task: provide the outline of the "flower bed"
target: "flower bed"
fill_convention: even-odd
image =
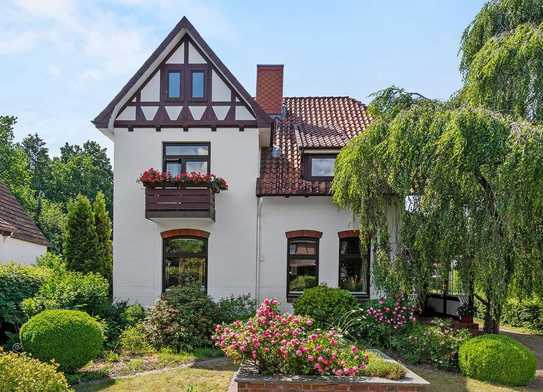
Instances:
[[[172,176],[170,172],[161,172],[153,168],[147,170],[139,177],[138,182],[142,183],[145,187],[151,188],[164,187],[175,187],[179,188],[194,187],[207,187],[218,193],[222,190],[228,190],[228,183],[222,178],[209,173],[209,175],[196,172],[186,173],[182,173],[176,176]]]
[[[343,392],[347,391],[358,392],[423,392],[429,383],[425,380],[408,369],[405,369],[405,376],[400,380],[394,380],[378,377],[313,376],[284,376],[280,375],[270,376],[266,376],[259,374],[257,370],[247,365],[242,365],[234,377],[238,392],[285,391],[294,392],[317,391]],[[386,358],[386,362],[400,366],[394,361],[388,358],[384,354],[378,353]]]
[[[418,378],[398,363],[385,359],[374,353],[361,351],[356,345],[352,345],[340,334],[334,330],[325,330],[315,329],[313,320],[308,317],[279,313],[277,300],[265,299],[254,317],[245,322],[237,321],[229,325],[218,325],[215,330],[214,341],[233,362],[242,364],[236,379],[239,391],[284,390],[300,391],[305,390],[357,390],[367,390],[369,384],[376,391],[420,391],[425,384],[424,380]],[[399,385],[396,389],[390,385]]]

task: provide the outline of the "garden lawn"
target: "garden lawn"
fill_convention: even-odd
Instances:
[[[109,392],[120,391],[144,391],[161,392],[165,391],[218,392],[226,392],[230,383],[232,377],[237,368],[232,364],[226,360],[207,363],[196,364],[191,367],[155,372],[150,374],[95,383],[82,384],[75,387],[77,392],[82,392],[105,391]]]

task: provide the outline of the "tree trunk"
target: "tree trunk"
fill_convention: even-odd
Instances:
[[[487,306],[485,312],[484,325],[483,329],[484,333],[497,334],[499,334],[499,319],[497,320],[492,317],[490,312],[489,310],[489,306]]]

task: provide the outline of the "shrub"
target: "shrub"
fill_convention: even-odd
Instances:
[[[377,377],[386,378],[394,380],[398,380],[404,378],[406,373],[405,368],[398,363],[390,361],[385,360],[377,355],[373,353],[368,353],[368,362],[365,368],[361,371],[360,375],[371,377]]]
[[[39,290],[42,285],[51,275],[51,271],[45,268],[15,264],[13,263],[4,265],[0,264],[0,322],[5,329],[8,323],[15,332],[19,325],[26,321],[25,315],[21,308],[20,303],[25,299],[31,297]]]
[[[407,304],[407,301],[401,297],[394,299],[392,298],[370,301],[362,308],[358,311],[353,313],[351,317],[346,320],[344,328],[357,340],[364,342],[367,346],[386,348],[390,348],[391,344],[391,338],[400,334],[415,321],[414,313],[415,308]]]
[[[100,315],[99,319],[103,326],[106,340],[105,343],[106,348],[115,350],[119,342],[119,337],[126,328],[133,326],[144,320],[145,316],[145,309],[139,304],[128,305],[126,301],[119,302],[110,304]]]
[[[536,369],[536,358],[534,353],[514,339],[507,336],[499,335],[484,335],[467,340],[460,348],[459,353],[459,365],[461,370],[464,375],[480,380],[514,386],[527,384],[534,378]]]
[[[391,336],[391,347],[400,353],[403,358],[409,362],[417,364],[420,363],[429,363],[439,368],[452,369],[458,369],[458,351],[461,344],[468,340],[472,336],[467,329],[454,329],[450,321],[446,321],[435,319],[430,325],[418,324],[409,327],[400,334]]]
[[[141,354],[151,352],[152,348],[149,343],[146,334],[145,327],[143,323],[139,323],[133,326],[130,326],[123,331],[120,335],[119,342],[121,349],[124,353],[131,354]]]
[[[92,315],[100,314],[108,304],[109,300],[109,286],[108,281],[99,274],[93,273],[84,274],[77,272],[68,271],[62,274],[58,274],[47,280],[39,289],[34,297],[24,300],[22,304],[23,311],[30,317],[46,309],[75,309],[82,310]]]
[[[152,345],[157,349],[168,347],[178,351],[188,351],[201,346],[208,346],[212,343],[210,339],[213,329],[214,321],[218,319],[218,313],[217,306],[200,288],[192,286],[170,288],[164,293],[156,305],[151,308],[145,322],[146,330]]]
[[[23,354],[11,353],[5,353],[0,351],[0,390],[7,392],[41,392],[45,391],[50,392],[62,392],[71,390],[63,374],[57,371],[55,364],[43,363],[36,359],[33,359]]]
[[[358,302],[349,292],[338,288],[330,288],[323,285],[304,290],[303,294],[295,301],[294,306],[295,314],[307,316],[311,317],[315,322],[316,327],[325,328],[337,325],[345,315],[358,307]]]
[[[218,301],[218,323],[231,323],[237,320],[246,320],[255,315],[256,307],[256,302],[249,294],[236,297],[232,296],[228,298],[223,298]]]
[[[501,321],[512,326],[527,328],[534,331],[543,333],[543,301],[537,298],[533,298],[525,301],[511,300],[504,305],[502,314]]]
[[[222,349],[229,359],[237,363],[246,362],[252,364],[263,374],[304,375],[319,375],[356,376],[365,368],[368,356],[360,351],[356,346],[350,345],[339,336],[334,330],[324,331],[313,329],[313,319],[303,316],[279,313],[277,300],[265,299],[258,309],[254,317],[245,322],[237,321],[228,326],[217,325],[213,339],[216,345]]]
[[[42,255],[37,258],[37,265],[41,267],[47,268],[57,273],[62,273],[66,272],[67,267],[65,262],[62,257],[49,251]]]
[[[46,310],[33,317],[21,327],[20,336],[23,348],[37,358],[43,361],[55,360],[63,371],[72,372],[80,368],[93,359],[100,353],[103,343],[103,333],[100,324],[85,312],[70,310]]]

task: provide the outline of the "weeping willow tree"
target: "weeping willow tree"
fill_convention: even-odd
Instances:
[[[391,294],[399,292],[414,294],[422,303],[428,293],[430,278],[438,272],[445,276],[454,264],[460,273],[463,291],[476,295],[486,306],[485,330],[497,332],[503,304],[512,290],[519,295],[528,295],[541,289],[543,262],[543,131],[527,122],[513,122],[510,118],[485,109],[438,102],[395,88],[389,88],[377,94],[370,107],[374,120],[364,133],[355,138],[338,156],[333,187],[333,199],[339,206],[353,210],[360,218],[362,240],[372,239],[377,254],[373,277],[375,285]],[[399,217],[399,242],[395,252],[391,252],[389,239],[390,223],[387,219],[392,209]]]
[[[496,0],[487,3],[464,32],[460,45],[461,61],[460,68],[465,80],[465,85],[460,95],[467,104],[474,106],[483,106],[496,111],[534,122],[542,122],[543,115],[543,2],[539,0]]]

